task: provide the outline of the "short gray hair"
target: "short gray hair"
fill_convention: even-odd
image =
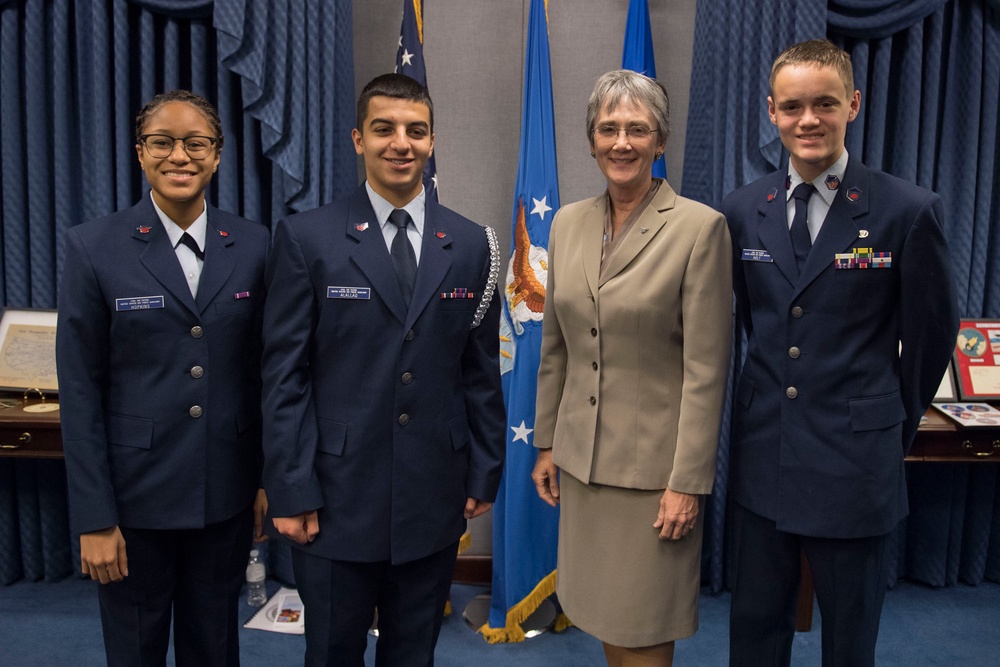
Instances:
[[[606,107],[608,111],[613,111],[624,101],[629,100],[648,110],[657,122],[661,140],[665,144],[669,136],[669,101],[665,88],[655,80],[644,75],[630,70],[615,70],[602,75],[597,81],[589,100],[587,110],[587,132],[589,141],[593,146],[593,135],[596,119],[601,110]]]

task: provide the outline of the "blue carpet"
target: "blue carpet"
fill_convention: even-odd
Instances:
[[[945,665],[968,667],[995,667],[1000,664],[1000,584],[984,583],[976,587],[961,585],[940,589],[904,582],[887,594],[877,652],[877,664],[888,667]],[[7,667],[100,666],[104,661],[95,583],[73,578],[54,583],[17,583],[0,589],[0,663]],[[486,590],[476,586],[454,585],[451,601],[458,612],[445,620],[437,652],[438,667],[499,666],[538,667],[581,667],[606,665],[599,641],[573,628],[559,635],[549,632],[521,644],[488,645],[466,625],[460,613],[470,599]],[[675,663],[678,667],[725,666],[728,660],[728,594],[718,596],[702,595],[700,606],[700,631],[692,638],[678,642]],[[243,667],[301,664],[304,648],[303,637],[241,629],[241,651]],[[820,619],[817,609],[813,632],[797,634],[793,650],[793,665],[820,665]],[[370,637],[366,664],[373,665],[375,639]],[[242,620],[248,620],[254,610],[242,604]],[[269,583],[269,592],[277,589],[277,583]]]

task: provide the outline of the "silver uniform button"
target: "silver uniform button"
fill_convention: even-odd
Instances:
[[[412,382],[412,378],[413,378],[412,374],[410,372],[406,372],[402,374],[401,380],[403,384],[408,384]]]
[[[802,316],[804,312],[802,308],[798,306],[796,306],[791,309],[791,313],[793,317],[798,318]]]
[[[408,424],[410,419],[409,415],[405,413],[404,413],[399,416],[398,421],[399,424],[404,426]]]
[[[412,341],[415,335],[414,331],[411,329],[409,330],[408,330],[404,337],[405,342],[406,341]]]
[[[788,349],[788,354],[792,359],[796,359],[800,357],[800,349],[794,346]]]
[[[798,390],[794,387],[788,387],[786,390],[786,396],[790,399],[795,399],[798,395]]]
[[[201,406],[196,405],[189,408],[189,415],[194,418],[198,418],[202,416],[203,410]]]
[[[202,327],[198,325],[192,327],[190,331],[191,336],[196,339],[200,338],[204,335],[204,331]]]
[[[200,379],[204,375],[204,371],[203,367],[195,365],[197,366],[192,367],[190,371],[191,376],[196,379]]]

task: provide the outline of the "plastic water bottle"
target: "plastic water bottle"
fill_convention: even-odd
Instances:
[[[250,558],[246,569],[247,593],[247,605],[254,607],[260,607],[267,601],[266,586],[266,575],[264,563],[262,561],[258,550],[255,549],[250,551]]]

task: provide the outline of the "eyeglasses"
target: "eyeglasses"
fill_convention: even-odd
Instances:
[[[187,155],[194,160],[200,160],[207,157],[218,140],[217,138],[202,136],[192,136],[181,138],[177,138],[161,134],[146,134],[139,137],[151,157],[158,158],[165,158],[170,156],[173,151],[176,142],[180,141]]]
[[[633,125],[623,128],[610,124],[602,124],[595,127],[594,132],[595,137],[608,141],[612,141],[616,140],[621,132],[625,133],[628,140],[631,141],[641,142],[649,139],[653,133],[658,132],[658,129],[652,129],[643,125]]]

